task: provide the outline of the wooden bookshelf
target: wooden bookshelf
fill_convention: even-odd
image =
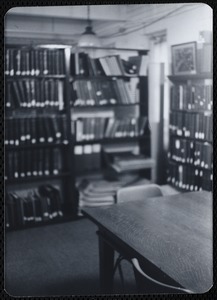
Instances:
[[[76,180],[80,175],[89,176],[96,173],[103,174],[106,169],[105,161],[102,157],[102,150],[104,146],[113,144],[119,147],[128,144],[135,144],[139,151],[147,157],[150,156],[150,132],[148,122],[148,78],[147,74],[137,72],[127,75],[128,70],[122,74],[123,66],[118,70],[119,74],[81,74],[73,69],[73,63],[79,65],[80,61],[74,62],[74,53],[84,53],[83,49],[74,49],[70,46],[58,45],[39,45],[35,46],[15,45],[7,45],[5,53],[5,88],[6,92],[5,105],[6,138],[5,142],[6,160],[5,173],[8,177],[5,181],[6,192],[9,202],[6,201],[6,229],[16,229],[42,225],[77,218],[78,200],[75,184]],[[72,129],[73,118],[82,111],[94,115],[95,108],[100,110],[98,117],[116,120],[132,118],[132,129],[128,128],[130,124],[121,124],[125,129],[127,136],[123,136],[122,130],[115,136],[106,136],[84,140],[76,140],[75,133]],[[43,218],[40,222],[32,220],[32,216],[26,216],[25,214],[35,214],[34,202],[31,197],[35,196],[35,192],[44,182],[58,190],[61,199],[58,203],[61,207],[62,214],[61,218]],[[113,48],[102,47],[91,50],[106,50],[116,57],[122,52],[135,52],[135,62],[146,64],[145,57],[149,51],[143,49]],[[60,170],[53,174],[54,167],[50,166],[51,172],[46,175],[43,166],[49,157],[41,153],[50,152],[54,164],[57,151],[60,159]],[[80,83],[80,95],[83,101],[81,105],[76,105],[75,81]],[[141,120],[145,120],[144,127],[140,128],[140,132],[135,134],[135,123],[140,124]],[[94,101],[90,106],[86,97],[88,89],[92,89],[91,94]],[[59,120],[59,118],[66,120],[60,125],[49,123],[49,119]],[[87,155],[83,157],[75,155],[79,146]],[[35,158],[40,151],[40,159],[38,156],[39,171],[34,171],[37,166]],[[102,115],[111,110],[113,111],[113,117]],[[29,123],[28,119],[36,119],[36,125]],[[30,162],[35,165],[32,170],[27,166]],[[79,165],[88,167],[78,171]],[[117,71],[120,60],[118,60],[115,67]],[[112,97],[118,101],[109,103]],[[13,219],[11,226],[9,220],[13,214]],[[91,156],[90,150],[94,152],[94,157]],[[27,120],[24,127],[22,120]],[[60,131],[60,136],[54,134]],[[40,208],[42,215],[44,208]],[[111,94],[110,87],[112,88],[113,94]],[[137,173],[142,173],[140,168]],[[22,216],[20,209],[22,204]],[[92,161],[90,166],[88,161]],[[28,187],[32,185],[32,190]],[[135,66],[139,69],[139,65]]]
[[[64,221],[70,210],[71,219],[76,216],[76,208],[72,205],[75,198],[74,181],[71,158],[72,146],[72,141],[70,127],[71,122],[69,110],[70,106],[68,89],[70,66],[70,47],[62,45],[52,48],[41,45],[34,46],[8,45],[5,52],[5,81],[6,85],[5,110],[5,152],[6,156],[5,171],[5,180],[6,198],[6,229],[17,229]],[[41,199],[40,208],[41,216],[36,217],[36,207],[31,197],[38,193],[38,188],[44,186],[52,185],[59,198],[56,203],[46,204]],[[60,205],[61,217],[55,217],[55,206]],[[45,209],[49,209],[52,215],[48,218],[44,217]]]
[[[212,128],[213,116],[212,112],[213,102],[212,85],[213,87],[212,76],[211,72],[191,75],[173,75],[168,77],[172,81],[171,92],[170,119],[169,131],[170,129],[170,143],[168,155],[168,182],[178,189],[183,191],[212,190],[212,179],[213,175],[212,156],[213,149],[212,142]]]
[[[70,80],[72,86],[71,111],[74,126],[75,138],[74,136],[75,150],[80,154],[75,154],[75,161],[82,161],[82,154],[86,146],[87,152],[92,151],[94,144],[98,144],[101,153],[105,145],[114,144],[119,145],[133,142],[138,144],[140,152],[148,156],[150,155],[150,135],[148,123],[148,75],[139,72],[139,66],[137,72],[130,74],[126,74],[126,69],[124,72],[124,62],[122,62],[120,53],[123,51],[128,52],[135,52],[135,62],[144,63],[148,51],[146,50],[122,48],[107,48],[103,47],[97,48],[90,47],[91,50],[108,50],[108,57],[96,58],[91,58],[85,51],[88,49],[78,48],[72,50],[72,57],[71,61],[72,69]],[[132,124],[136,123],[140,124],[140,118],[146,118],[147,122],[144,126],[144,130],[140,129],[142,133],[140,134],[130,127],[130,122],[126,123],[127,117],[127,113],[132,119]],[[96,119],[104,119],[105,123],[102,121],[101,125],[96,125],[96,131],[91,129],[87,119],[94,119],[93,124]],[[114,136],[109,136],[109,123],[112,118],[116,124],[110,129]],[[108,110],[112,110],[114,116],[101,116]],[[104,127],[103,133],[99,134],[101,138],[97,137],[97,128],[101,128]],[[85,136],[85,129],[91,131],[91,138]],[[101,109],[97,117],[93,115],[97,109]],[[122,128],[126,132],[119,131],[114,128]],[[99,165],[106,167],[102,160]],[[100,153],[97,159],[101,161]],[[137,117],[135,112],[131,112],[137,109]],[[85,173],[85,169],[78,173]],[[88,174],[92,172],[90,170],[86,170]],[[91,105],[89,99],[93,99]],[[125,117],[125,125],[122,119]],[[130,90],[133,94],[128,94]],[[134,120],[133,115],[137,118]],[[138,80],[133,82],[130,80]],[[115,99],[116,103],[112,103]],[[84,138],[81,137],[84,133]]]

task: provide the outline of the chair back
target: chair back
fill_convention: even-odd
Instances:
[[[171,285],[171,282],[170,284],[161,282],[147,274],[141,269],[139,262],[136,258],[132,258],[131,262],[133,266],[135,276],[137,289],[138,293],[151,294],[180,294],[178,293],[185,294],[191,294],[194,293],[190,290],[177,286]]]
[[[131,186],[120,188],[117,192],[117,198],[116,196],[117,203],[136,200],[142,200],[146,198],[156,197],[163,196],[162,192],[159,186],[155,184],[150,184],[148,185]]]

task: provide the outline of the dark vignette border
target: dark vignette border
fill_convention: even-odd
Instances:
[[[0,24],[1,47],[0,48],[0,74],[1,78],[0,83],[0,127],[1,125],[0,134],[0,172],[1,177],[0,186],[0,193],[1,197],[0,208],[0,221],[1,237],[0,260],[1,271],[0,275],[1,281],[1,298],[4,299],[60,299],[70,299],[70,296],[58,297],[21,297],[17,298],[11,297],[4,291],[4,234],[5,236],[4,229],[4,16],[10,8],[18,6],[39,6],[72,5],[79,5],[96,4],[100,5],[107,4],[146,4],[151,3],[155,4],[164,3],[186,3],[188,2],[205,3],[213,8],[213,32],[215,32],[216,26],[216,6],[215,1],[153,1],[143,1],[139,0],[135,1],[130,0],[126,1],[120,0],[114,1],[98,0],[100,1],[92,0],[87,1],[77,0],[74,1],[70,0],[51,0],[53,1],[45,0],[2,0],[0,4],[1,15]],[[213,300],[216,293],[216,287],[215,283],[216,277],[216,258],[215,254],[216,226],[217,217],[216,216],[216,205],[215,201],[216,191],[216,183],[214,180],[213,185],[213,248],[214,254],[213,258],[214,274],[213,280],[214,284],[210,291],[204,294],[199,295],[193,294],[195,295],[116,295],[96,296],[92,295],[88,296],[77,296],[72,298],[79,299],[93,299],[91,300],[104,299],[148,299],[152,300],[157,299],[185,299],[189,298],[194,299],[208,299]],[[214,173],[215,178],[215,168],[216,160],[215,156],[217,127],[216,122],[216,104],[214,100],[213,111],[213,131],[214,137],[213,139],[214,151],[213,159]],[[216,38],[214,33],[213,38],[213,81],[215,84],[216,58],[215,56],[216,52]],[[215,85],[214,83],[213,100],[216,98],[216,92]]]

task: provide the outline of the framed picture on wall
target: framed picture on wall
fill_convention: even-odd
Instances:
[[[196,42],[190,42],[188,43],[180,44],[172,46],[172,62],[173,74],[175,75],[179,75],[196,74]]]

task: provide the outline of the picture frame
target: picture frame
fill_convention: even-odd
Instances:
[[[172,50],[172,63],[173,75],[186,75],[195,74],[197,73],[196,64],[196,42],[189,42],[187,43],[179,44],[171,46]]]

